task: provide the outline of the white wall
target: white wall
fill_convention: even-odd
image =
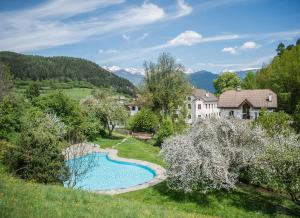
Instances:
[[[187,119],[187,123],[190,124],[191,124],[197,121],[198,119],[205,118],[213,117],[214,116],[219,117],[219,108],[217,108],[217,101],[213,102],[206,102],[202,99],[197,99],[193,96],[190,96],[190,100],[187,100],[188,115],[190,115],[190,120],[188,117]],[[202,106],[201,107],[201,109],[198,108],[198,105]],[[188,107],[189,103],[191,106],[191,108]]]
[[[221,117],[226,117],[224,118],[231,116],[229,115],[230,111],[233,111],[234,113],[234,117],[242,119],[243,118],[242,107],[238,108],[220,108],[220,113]],[[252,108],[251,106],[250,111],[250,119],[254,119],[258,117],[259,117],[259,111],[262,109],[258,108]],[[272,112],[273,112],[273,109],[270,109],[267,111]]]

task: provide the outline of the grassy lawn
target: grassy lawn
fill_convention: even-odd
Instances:
[[[45,218],[62,217],[66,218],[81,217],[151,217],[155,218],[158,217],[208,217],[195,214],[191,212],[187,212],[171,209],[165,209],[164,207],[157,205],[153,206],[144,204],[141,202],[101,195],[75,190],[67,189],[60,186],[44,185],[29,183],[23,181],[9,176],[0,169],[0,217],[7,218],[23,218],[36,217]]]
[[[155,163],[164,166],[164,164],[162,160],[159,156],[159,152],[160,148],[156,147],[149,143],[144,142],[131,137],[127,137],[126,141],[122,142],[122,140],[126,138],[126,136],[120,134],[114,135],[112,139],[106,138],[98,138],[93,142],[99,144],[101,148],[113,148],[118,150],[118,155],[122,157],[143,160]],[[116,144],[121,143],[118,145]]]
[[[220,191],[204,195],[205,194],[186,194],[174,191],[169,189],[164,181],[160,184],[153,187],[116,196],[113,198],[142,202],[150,206],[160,205],[165,207],[166,209],[177,210],[187,212],[192,212],[198,214],[216,217],[300,217],[300,208],[295,205],[288,199],[268,192],[255,187],[241,184],[237,189],[229,193],[227,192]],[[96,141],[102,148],[113,147],[119,151],[119,156],[144,160],[159,164],[163,166],[165,165],[159,156],[159,148],[152,145],[133,138],[129,138],[124,142],[116,146],[113,146],[121,142],[124,136],[118,135],[112,139],[102,138],[97,139]]]
[[[107,196],[76,190],[66,189],[60,186],[43,185],[25,182],[7,175],[0,164],[0,217],[107,217],[231,217],[300,217],[300,208],[286,198],[266,191],[256,187],[241,184],[238,188],[230,193],[221,191],[208,194],[187,194],[170,190],[167,186],[165,182],[149,188],[119,195],[113,196]],[[124,141],[125,136],[118,134],[113,139],[101,138],[97,138],[94,142],[99,144],[103,148],[113,147],[119,151],[119,156],[144,160],[159,164],[164,166],[165,165],[159,156],[159,148],[133,138],[128,138]]]
[[[92,89],[86,88],[73,88],[69,89],[63,89],[63,92],[72,99],[78,101],[79,101],[84,98],[90,95],[91,95],[91,93]]]

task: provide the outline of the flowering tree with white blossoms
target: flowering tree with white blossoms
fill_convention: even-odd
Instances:
[[[259,155],[253,166],[251,175],[253,181],[258,182],[265,185],[270,188],[276,191],[288,193],[295,204],[300,205],[300,201],[299,197],[300,191],[300,141],[299,136],[292,132],[288,135],[284,135],[280,134],[274,135],[272,139],[265,152]]]
[[[217,119],[213,118],[202,120],[194,125],[187,134],[179,135],[170,138],[165,141],[162,146],[161,154],[168,165],[167,169],[168,181],[169,187],[176,190],[182,190],[186,192],[199,191],[204,193],[211,190],[222,189],[230,189],[234,188],[238,178],[240,170],[251,165],[258,154],[264,152],[267,142],[264,131],[258,126],[254,126],[245,121],[234,119]]]

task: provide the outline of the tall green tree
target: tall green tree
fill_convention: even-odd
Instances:
[[[240,79],[235,72],[226,72],[219,75],[218,78],[213,81],[216,92],[216,94],[220,94],[227,90],[235,89],[237,86],[241,86],[242,83]]]
[[[242,82],[242,88],[245,89],[253,89],[257,88],[256,75],[254,72],[248,72]]]
[[[176,59],[169,54],[163,52],[158,58],[157,63],[149,62],[145,62],[144,66],[145,70],[145,76],[144,85],[145,83],[144,95],[148,99],[147,102],[150,103],[150,107],[159,114],[163,118],[169,116],[173,116],[175,109],[183,108],[186,97],[188,95],[191,93],[191,88],[184,72],[184,67],[180,64],[176,63]]]
[[[276,50],[278,56],[282,55],[285,49],[285,45],[281,42],[278,46]]]
[[[0,62],[0,98],[1,98],[7,94],[12,86],[12,77],[9,70],[8,66],[3,63]]]

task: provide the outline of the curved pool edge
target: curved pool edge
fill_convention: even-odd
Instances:
[[[153,186],[160,183],[166,179],[166,170],[162,167],[159,165],[150,162],[134,159],[124,158],[117,155],[118,154],[118,150],[114,149],[104,149],[98,148],[93,150],[95,151],[93,152],[106,153],[111,160],[113,160],[125,162],[132,163],[150,168],[154,171],[156,175],[155,174],[154,178],[144,183],[126,188],[115,189],[107,190],[99,190],[93,191],[93,192],[101,194],[113,195],[120,194],[128,192],[135,191]]]

